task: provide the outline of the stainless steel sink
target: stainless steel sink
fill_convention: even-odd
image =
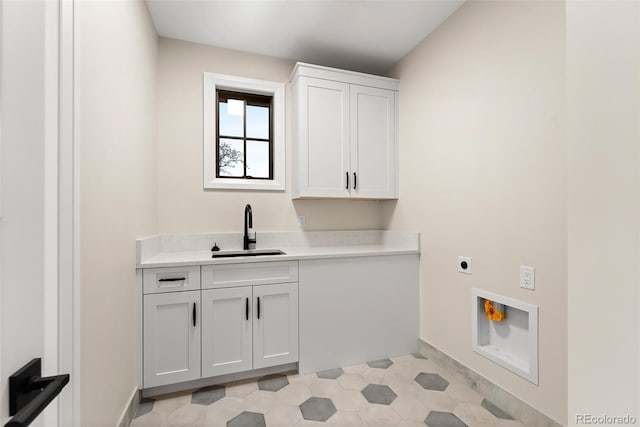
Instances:
[[[211,257],[213,258],[242,257],[253,256],[261,256],[282,255],[286,255],[286,253],[278,249],[258,249],[254,250],[249,250],[227,251],[214,252]]]

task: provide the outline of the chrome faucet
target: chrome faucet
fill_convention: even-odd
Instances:
[[[248,251],[250,244],[256,244],[256,233],[254,233],[253,238],[249,238],[249,229],[253,227],[252,222],[252,208],[248,203],[245,207],[244,216],[244,226],[243,249]]]

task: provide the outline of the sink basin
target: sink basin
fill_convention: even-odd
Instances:
[[[286,253],[278,249],[257,249],[253,250],[226,251],[215,252],[212,254],[212,258],[222,258],[235,257],[258,256],[283,255],[286,255]]]

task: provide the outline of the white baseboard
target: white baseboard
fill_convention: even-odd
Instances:
[[[139,405],[140,401],[140,394],[139,390],[135,387],[121,415],[117,424],[118,427],[129,427],[134,417]]]
[[[489,402],[508,414],[526,426],[547,427],[562,427],[562,425],[520,399],[479,374],[450,356],[439,349],[424,341],[419,338],[420,353],[429,359],[438,364],[448,371],[453,377],[462,381],[485,398]]]

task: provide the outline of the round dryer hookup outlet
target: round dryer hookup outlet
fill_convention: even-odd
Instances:
[[[472,259],[471,257],[459,256],[458,259],[458,272],[466,274],[472,274]]]

